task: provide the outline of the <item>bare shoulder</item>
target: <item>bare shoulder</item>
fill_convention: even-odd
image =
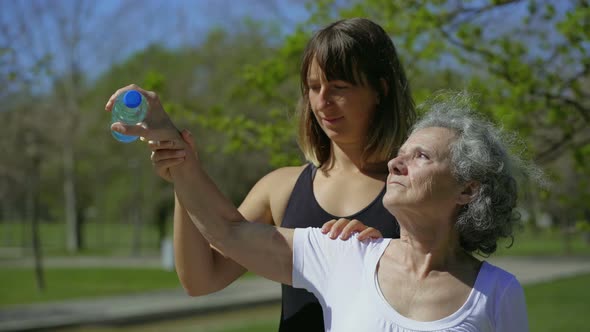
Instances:
[[[259,182],[271,187],[284,185],[290,182],[294,184],[297,179],[303,170],[307,165],[301,165],[303,166],[298,166],[284,167],[277,169],[269,173],[262,178]]]
[[[258,181],[253,189],[260,193],[267,194],[270,200],[274,197],[285,195],[289,196],[299,176],[305,167],[306,165],[300,166],[284,167],[274,170],[263,177]]]
[[[254,186],[241,205],[239,210],[245,216],[247,220],[255,221],[280,226],[288,201],[296,181],[306,165],[301,166],[283,167],[275,170],[262,177]]]

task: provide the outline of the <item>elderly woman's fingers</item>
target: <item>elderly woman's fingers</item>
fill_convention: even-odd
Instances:
[[[124,124],[119,122],[113,124],[110,129],[126,135],[143,137],[148,140],[169,140],[179,137],[179,132],[168,116],[161,103],[158,96],[155,92],[145,90],[135,84],[131,84],[118,90],[110,97],[105,106],[106,111],[112,111],[113,107],[118,96],[127,91],[131,90],[135,90],[141,93],[145,98],[148,104],[148,111],[145,118],[142,123],[143,128],[137,125]]]
[[[157,98],[157,93],[143,89],[135,84],[130,84],[115,91],[110,97],[105,106],[105,110],[109,112],[111,111],[118,96],[127,91],[131,90],[135,90],[140,92],[149,102]]]
[[[152,141],[174,140],[178,140],[180,137],[179,132],[175,129],[171,127],[160,128],[158,129],[149,128],[143,123],[132,125],[124,124],[120,122],[116,122],[111,125],[111,129],[122,134],[126,135],[143,137],[143,140]]]

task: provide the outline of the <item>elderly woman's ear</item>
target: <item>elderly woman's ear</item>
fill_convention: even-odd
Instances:
[[[479,191],[480,185],[480,183],[476,181],[472,180],[473,181],[468,181],[463,187],[463,189],[460,194],[459,194],[457,203],[460,205],[465,205],[469,203],[475,199]]]

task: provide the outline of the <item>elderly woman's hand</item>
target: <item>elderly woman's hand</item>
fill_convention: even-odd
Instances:
[[[111,112],[116,99],[120,94],[130,90],[135,90],[141,93],[148,102],[148,111],[143,122],[139,124],[131,125],[118,122],[111,125],[111,129],[125,135],[136,136],[142,137],[146,140],[161,141],[178,139],[179,135],[178,131],[165,111],[156,93],[152,91],[145,90],[135,84],[131,84],[118,90],[110,97],[105,106],[105,110]]]
[[[167,181],[172,182],[172,176],[171,178],[170,168],[180,164],[184,161],[187,153],[191,153],[195,151],[192,135],[188,130],[185,129],[181,132],[182,140],[156,141],[152,140],[148,141],[148,147],[152,150],[150,158],[154,167],[156,173],[162,178]],[[188,145],[189,148],[185,147]]]
[[[358,232],[357,239],[361,241],[370,238],[382,238],[383,236],[380,231],[372,227],[368,227],[358,220],[354,219],[352,220],[344,218],[337,219],[339,220],[334,219],[327,222],[323,225],[321,231],[325,234],[329,234],[330,239],[336,239],[339,235],[342,240],[349,239],[351,235]]]

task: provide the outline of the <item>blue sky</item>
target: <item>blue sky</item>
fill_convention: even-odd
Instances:
[[[53,67],[59,71],[71,63],[71,55],[61,36],[63,31],[71,35],[71,22],[79,22],[80,47],[74,54],[81,69],[92,77],[153,42],[172,47],[183,45],[198,45],[212,28],[219,27],[230,30],[239,29],[241,20],[245,17],[261,20],[277,22],[283,33],[288,33],[300,22],[304,21],[309,17],[302,0],[297,0],[99,0],[0,0],[0,47],[7,45],[16,51],[12,54],[0,56],[0,70],[6,70],[7,66],[13,65],[21,68],[29,68],[46,53],[56,54],[51,60]],[[492,24],[493,34],[510,27],[510,18],[496,17],[492,18],[503,24]],[[65,31],[58,22],[61,18],[67,23]],[[519,5],[513,9],[524,10],[525,6]],[[46,86],[48,82],[38,82],[40,86]],[[78,8],[82,14],[75,15]],[[558,2],[561,8],[565,2]]]
[[[0,0],[0,33],[0,46],[8,45],[15,52],[1,58],[4,62],[21,68],[30,67],[46,53],[56,54],[51,60],[54,68],[58,70],[65,68],[71,62],[72,54],[64,44],[63,34],[71,36],[73,31],[80,31],[80,46],[74,54],[81,69],[92,76],[99,74],[114,63],[122,60],[134,52],[152,43],[157,43],[172,47],[177,47],[184,44],[195,45],[204,39],[212,28],[220,27],[229,30],[239,28],[239,23],[245,16],[258,20],[268,20],[277,21],[283,33],[289,32],[297,23],[307,19],[307,14],[303,2],[298,0],[140,0]],[[61,25],[60,20],[67,23]]]

